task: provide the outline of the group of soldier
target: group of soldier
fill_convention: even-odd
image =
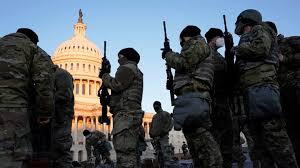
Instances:
[[[241,153],[240,146],[240,131],[246,135],[250,155],[255,167],[297,168],[299,161],[299,142],[297,130],[297,109],[300,105],[299,96],[299,63],[300,43],[299,37],[289,37],[277,36],[277,28],[273,22],[264,22],[260,13],[256,10],[249,9],[240,13],[237,19],[235,33],[241,37],[237,46],[233,46],[232,36],[227,32],[223,33],[220,29],[212,28],[205,34],[206,40],[201,36],[201,31],[198,27],[190,25],[184,28],[180,34],[181,53],[177,53],[167,46],[163,48],[162,57],[175,72],[174,82],[172,88],[177,96],[174,102],[174,109],[172,115],[162,110],[160,102],[154,102],[153,106],[157,114],[153,118],[150,131],[150,135],[158,156],[163,160],[159,162],[161,167],[171,167],[168,162],[172,159],[166,154],[170,149],[168,138],[169,131],[173,128],[178,131],[182,130],[187,142],[193,162],[195,168],[231,168],[233,160],[239,162],[239,167],[243,166],[243,157],[235,153]],[[41,149],[31,148],[39,144],[43,134],[40,129],[50,130],[51,136],[48,149],[52,167],[72,167],[72,157],[70,151],[72,145],[71,128],[71,123],[74,113],[73,78],[68,72],[53,65],[49,55],[37,46],[38,36],[31,29],[21,28],[17,32],[5,36],[0,39],[0,153],[1,167],[25,167],[34,152]],[[144,130],[142,124],[144,113],[141,107],[143,91],[143,74],[138,67],[140,56],[134,48],[124,48],[118,52],[118,61],[120,65],[114,77],[110,75],[111,65],[107,59],[103,59],[102,66],[99,76],[103,80],[103,85],[111,90],[109,101],[110,111],[113,116],[113,145],[117,155],[117,168],[126,168],[141,167],[140,155],[145,149]],[[85,130],[84,135],[88,142],[86,147],[90,158],[92,147],[97,163],[101,162],[97,153],[102,153],[102,159],[110,163],[109,151],[111,147],[102,133]],[[225,43],[225,59],[218,51]],[[105,146],[106,150],[97,152],[99,146]]]

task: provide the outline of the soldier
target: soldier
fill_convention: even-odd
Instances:
[[[154,145],[155,147],[155,151],[158,157],[158,162],[159,160],[160,167],[168,167],[171,160],[171,156],[169,142],[169,133],[173,127],[173,123],[171,115],[167,112],[162,110],[161,104],[159,101],[155,101],[153,105],[153,107],[156,113],[153,117],[152,119],[151,126],[149,132],[150,136],[153,140]]]
[[[186,143],[184,141],[181,148],[184,156],[185,157],[187,157],[188,151],[188,147]]]
[[[298,120],[299,116],[300,100],[300,61],[299,63],[300,57],[300,36],[283,37],[281,36],[279,41],[279,45],[283,58],[280,63],[279,80],[281,89],[281,93],[282,103],[284,114],[287,121],[287,130],[293,144],[297,160],[298,166],[300,163],[300,139],[299,132],[297,129],[299,121]]]
[[[17,32],[5,36],[0,39],[0,81],[1,79],[0,88],[0,157],[1,167],[6,168],[11,167],[18,168],[26,165],[26,161],[32,156],[32,148],[29,136],[31,132],[29,121],[29,106],[32,99],[39,100],[36,102],[37,122],[40,124],[46,124],[50,122],[50,117],[54,109],[53,90],[53,83],[51,80],[52,75],[50,69],[51,67],[47,66],[44,61],[44,57],[39,53],[37,45],[38,37],[31,29],[25,28],[20,28]],[[29,97],[31,96],[30,92],[35,92],[35,97]]]
[[[70,149],[72,145],[72,138],[71,133],[72,119],[74,115],[74,106],[73,83],[73,78],[71,74],[65,70],[55,65],[56,70],[54,75],[55,83],[55,112],[54,117],[52,123],[52,131],[53,135],[52,139],[53,139],[51,150],[51,155],[53,162],[53,168],[68,168],[72,167],[72,155]]]
[[[105,160],[105,164],[112,164],[112,161],[110,157],[110,151],[112,148],[110,144],[106,139],[106,135],[103,133],[99,131],[90,132],[89,130],[85,130],[84,129],[83,134],[86,138],[86,147],[85,145],[87,152],[88,160],[92,160],[92,156],[91,154],[93,153],[93,155],[96,158],[95,163],[96,168],[101,162],[101,156],[103,161],[104,160]],[[93,148],[93,152],[92,151],[92,146]]]
[[[141,104],[143,91],[143,73],[139,69],[137,65],[139,63],[140,57],[137,51],[132,48],[126,48],[121,50],[118,54],[118,61],[120,65],[116,73],[115,77],[110,77],[110,65],[108,61],[104,64],[106,66],[102,68],[99,77],[103,79],[103,84],[107,87],[111,89],[110,111],[113,115],[113,126],[114,125],[112,133],[113,135],[113,142],[117,157],[117,167],[127,168],[128,167],[132,168],[134,167],[138,167],[138,162],[137,160],[139,152],[138,145],[140,128],[142,124],[143,117],[142,117],[144,113],[141,108]]]
[[[219,148],[210,131],[211,125],[210,116],[210,103],[211,101],[210,92],[213,86],[214,67],[212,61],[210,48],[205,41],[205,40],[200,34],[200,29],[195,26],[188,26],[180,33],[180,43],[182,47],[181,53],[176,53],[171,50],[163,49],[162,58],[166,60],[167,63],[170,67],[175,69],[174,88],[175,93],[177,96],[173,113],[174,125],[174,130],[180,130],[182,128],[190,150],[190,154],[192,155],[194,164],[197,167],[221,167],[222,163],[222,159]]]
[[[212,117],[211,115],[213,125],[212,130],[214,136],[216,140],[220,146],[221,153],[223,158],[223,168],[232,168],[232,151],[233,143],[232,120],[232,116],[231,111],[229,105],[229,100],[226,81],[227,73],[227,64],[225,59],[217,50],[225,45],[224,39],[224,35],[222,30],[215,28],[210,28],[208,32],[205,35],[207,41],[209,46],[210,46],[212,51],[215,69],[214,74],[214,91],[212,109]]]
[[[278,53],[275,46],[276,39],[272,31],[269,27],[262,24],[262,16],[257,10],[249,9],[244,11],[237,17],[235,33],[240,36],[240,40],[238,46],[234,48],[236,53],[236,64],[238,76],[238,85],[243,92],[244,102],[248,123],[247,122],[249,130],[254,142],[254,146],[252,150],[257,152],[255,154],[260,154],[259,159],[262,160],[271,158],[272,161],[276,163],[278,167],[282,168],[287,167],[298,167],[295,157],[292,145],[284,127],[285,124],[281,117],[282,117],[278,84],[276,78],[278,59]],[[263,165],[266,161],[261,161],[263,167],[272,167],[275,165]]]

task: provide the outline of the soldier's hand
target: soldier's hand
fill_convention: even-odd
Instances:
[[[228,32],[228,34],[225,34],[225,38],[224,38],[226,46],[226,49],[229,50],[234,46],[233,38],[231,34],[231,33]]]
[[[162,51],[163,51],[162,54],[162,59],[165,59],[166,54],[171,51],[173,50],[169,48],[170,49],[167,49],[163,48]]]
[[[104,59],[102,63],[102,67],[100,73],[99,72],[99,77],[102,78],[103,74],[108,73],[112,72],[111,71],[111,66],[110,62],[106,59]]]
[[[38,117],[37,122],[42,125],[44,125],[50,123],[50,121],[51,117]]]

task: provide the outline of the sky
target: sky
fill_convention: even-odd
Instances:
[[[172,112],[173,107],[171,106],[169,93],[165,86],[166,80],[165,61],[161,59],[161,52],[160,50],[163,46],[163,27],[162,22],[165,20],[167,24],[167,31],[171,47],[175,51],[180,52],[179,35],[182,29],[188,25],[195,25],[199,27],[203,36],[211,27],[224,29],[222,14],[226,14],[228,30],[234,34],[234,24],[239,13],[246,9],[255,9],[261,11],[264,21],[272,21],[276,23],[279,32],[285,36],[300,35],[300,14],[299,10],[300,0],[150,0],[146,1],[140,0],[44,0],[2,0],[0,3],[1,7],[0,14],[2,17],[0,27],[0,35],[1,37],[9,33],[15,32],[19,27],[28,27],[33,29],[39,36],[40,41],[38,45],[44,49],[49,55],[53,55],[56,48],[63,42],[69,39],[73,36],[73,26],[77,21],[79,9],[82,9],[84,22],[87,26],[86,36],[103,51],[103,41],[107,40],[107,56],[112,65],[112,73],[113,77],[118,67],[117,54],[122,48],[131,47],[135,48],[141,55],[141,59],[139,66],[144,75],[144,89],[142,106],[143,110],[150,112],[154,111],[152,105],[155,100],[161,101],[163,109]],[[238,44],[238,36],[234,35],[235,44]]]

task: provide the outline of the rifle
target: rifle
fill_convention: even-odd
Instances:
[[[174,97],[173,80],[173,75],[171,69],[171,68],[166,62],[166,66],[167,80],[166,87],[170,92],[171,101],[171,105],[174,105]],[[163,21],[164,35],[164,50],[170,50],[170,48],[169,39],[167,38],[166,25],[165,21]]]
[[[102,106],[102,116],[99,117],[98,120],[101,124],[106,123],[107,123],[108,126],[110,123],[110,121],[107,115],[107,109],[109,108],[107,108],[109,100],[109,95],[110,97],[108,90],[108,88],[102,83],[101,87],[100,87],[98,92],[98,96],[100,99],[100,103]],[[101,70],[105,67],[104,62],[107,60],[106,55],[106,41],[104,41],[104,55],[102,63],[102,68]]]

